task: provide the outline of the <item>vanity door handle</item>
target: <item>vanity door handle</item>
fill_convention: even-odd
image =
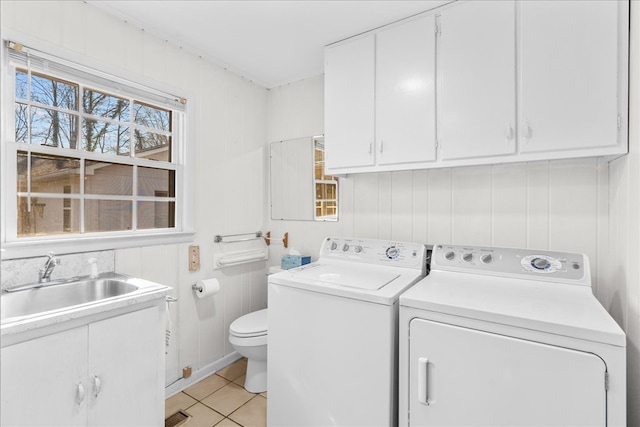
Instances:
[[[97,398],[102,391],[102,384],[100,379],[98,376],[94,376],[94,397]]]

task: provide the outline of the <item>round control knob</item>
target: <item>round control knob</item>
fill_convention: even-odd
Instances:
[[[362,246],[358,245],[354,247],[354,251],[355,253],[359,253],[362,252]]]
[[[481,262],[485,264],[488,264],[492,262],[493,260],[493,256],[490,254],[486,254],[481,257]]]
[[[336,242],[332,242],[330,248],[332,250],[336,250],[338,246]]]
[[[473,253],[464,253],[462,256],[463,261],[468,262],[472,262],[474,258],[474,257]]]
[[[396,247],[392,246],[388,248],[387,247],[386,254],[389,259],[393,259],[397,257],[399,253],[399,251]]]
[[[539,258],[535,258],[531,261],[531,265],[535,268],[539,270],[543,270],[547,269],[550,265],[547,259],[538,257]]]
[[[348,251],[350,247],[349,245],[345,243],[342,248],[343,252],[347,252]]]
[[[455,253],[453,251],[449,251],[444,254],[444,258],[449,261],[452,261],[455,257]]]

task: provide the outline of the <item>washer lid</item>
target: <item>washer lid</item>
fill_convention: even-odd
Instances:
[[[381,271],[362,268],[356,268],[352,265],[346,265],[324,264],[316,263],[307,268],[301,268],[292,272],[296,279],[301,280],[310,280],[328,283],[348,288],[352,288],[370,291],[377,291],[393,281],[401,275],[394,271]]]
[[[249,337],[263,335],[267,334],[267,309],[262,309],[242,316],[231,323],[229,331],[232,334],[239,337]]]

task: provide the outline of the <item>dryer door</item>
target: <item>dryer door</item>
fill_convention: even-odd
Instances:
[[[409,425],[421,426],[606,426],[605,363],[593,354],[421,319],[415,319],[410,322],[409,367],[410,382]]]

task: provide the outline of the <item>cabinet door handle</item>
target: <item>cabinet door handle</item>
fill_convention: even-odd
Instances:
[[[527,121],[526,120],[523,124],[523,134],[525,141],[526,142],[527,142],[532,138],[533,134],[532,128],[531,127]]]
[[[428,373],[427,369],[428,363],[428,358],[420,357],[418,360],[418,370],[417,374],[418,378],[418,398],[419,402],[426,405],[430,404],[428,400]]]
[[[102,390],[102,386],[100,378],[98,376],[94,376],[94,397],[96,398],[98,397]]]
[[[369,154],[372,154],[373,146],[373,142],[370,142],[369,150]]]
[[[82,383],[78,383],[76,386],[76,400],[77,404],[81,404],[83,401],[85,397],[85,391],[84,387]]]
[[[384,141],[382,140],[380,140],[380,148],[379,152],[382,153],[383,151]]]
[[[513,140],[514,134],[513,127],[510,125],[512,124],[507,124],[505,128],[505,135],[507,142],[508,143],[509,143]]]

